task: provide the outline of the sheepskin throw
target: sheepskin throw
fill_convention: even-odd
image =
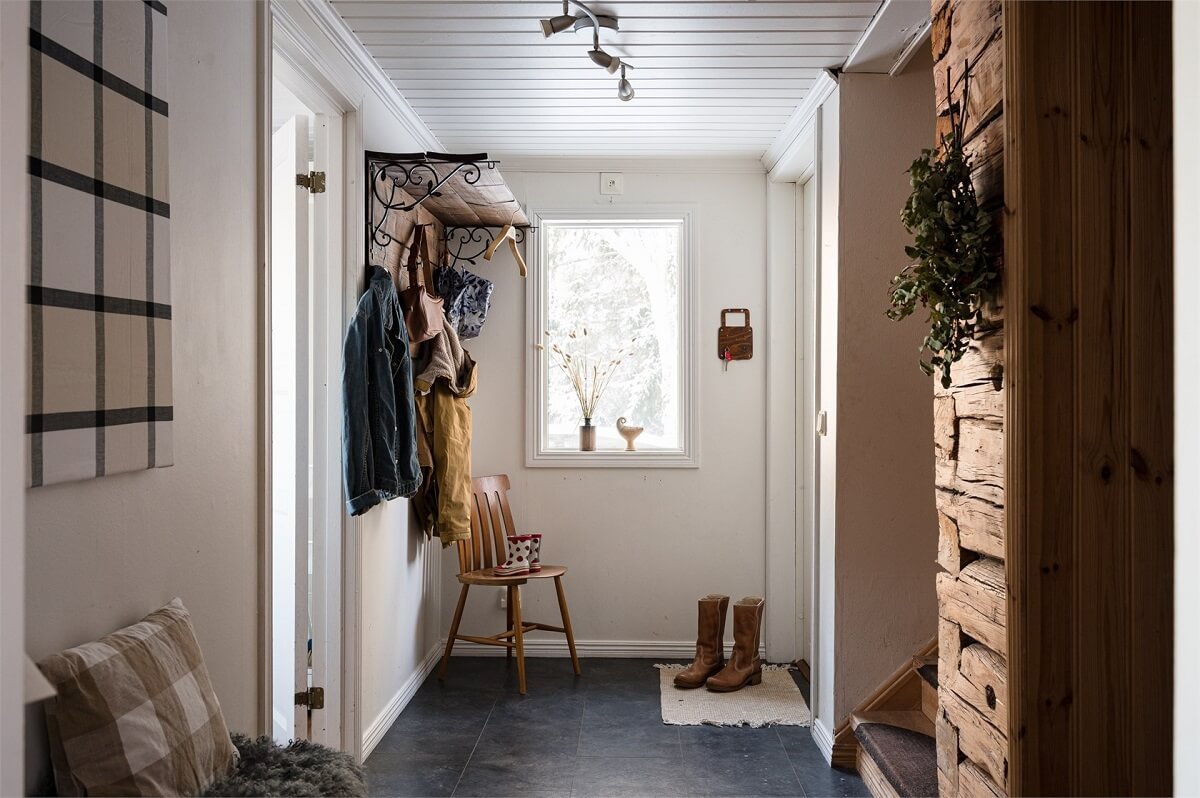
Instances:
[[[36,486],[172,465],[172,315],[170,288],[167,113],[167,8],[161,1],[44,2],[30,2],[30,217],[28,405],[27,483]]]
[[[244,796],[367,796],[364,771],[349,755],[305,740],[295,740],[284,748],[265,736],[252,740],[236,733],[232,738],[240,756],[239,766],[229,778],[212,785],[204,793],[208,796],[225,796],[238,798]]]

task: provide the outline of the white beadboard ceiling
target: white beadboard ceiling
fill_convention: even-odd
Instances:
[[[620,31],[601,30],[601,47],[635,66],[627,73],[637,93],[630,103],[616,99],[617,76],[590,62],[591,32],[565,31],[545,40],[539,30],[538,19],[561,14],[561,2],[524,0],[473,2],[469,0],[333,0],[331,4],[447,150],[525,156],[688,156],[761,157],[824,68],[842,66],[881,6],[881,0],[689,2],[682,0],[598,0],[588,5],[598,13],[618,16]]]

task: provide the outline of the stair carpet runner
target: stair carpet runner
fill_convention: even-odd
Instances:
[[[918,798],[938,795],[938,777],[935,738],[916,731],[884,723],[864,722],[857,725],[854,734],[863,750],[868,754],[897,795],[903,798]],[[937,684],[937,665],[933,662],[916,669],[921,678],[936,688]]]

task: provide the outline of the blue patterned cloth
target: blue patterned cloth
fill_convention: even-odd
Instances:
[[[471,339],[479,336],[489,310],[494,286],[492,282],[464,269],[440,268],[435,277],[436,287],[439,294],[444,300],[445,313],[449,322],[455,327],[460,339]]]

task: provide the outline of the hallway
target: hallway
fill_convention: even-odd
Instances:
[[[806,727],[732,728],[663,725],[660,718],[658,676],[650,659],[584,659],[582,676],[576,679],[567,660],[552,658],[528,659],[529,694],[523,698],[516,693],[516,673],[496,659],[455,657],[444,687],[431,674],[366,762],[370,794],[382,796],[478,796],[501,795],[546,796],[865,796],[870,793],[856,774],[830,769]],[[807,700],[808,684],[792,672]]]
[[[1200,796],[1200,490],[1200,313],[1200,90],[1200,0],[225,0],[0,0],[0,528],[0,795],[545,796]]]

